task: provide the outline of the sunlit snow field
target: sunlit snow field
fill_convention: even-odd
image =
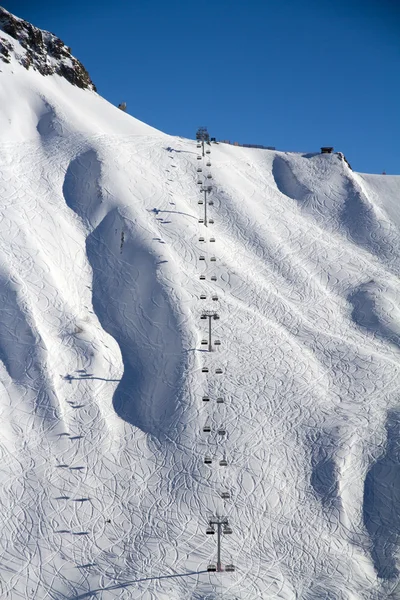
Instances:
[[[92,92],[79,90],[57,76],[45,78],[14,63],[0,74],[0,411],[0,521],[0,595],[2,599],[83,599],[204,600],[209,599],[360,600],[399,598],[400,504],[400,177],[354,174],[339,155],[305,155],[211,144],[211,153],[199,162],[196,141],[167,136],[123,113]],[[222,539],[222,562],[235,564],[235,573],[206,573],[207,565],[216,561],[216,539],[204,534],[209,516],[226,515],[234,533]],[[215,221],[207,227],[198,222],[203,213],[197,170],[212,174],[209,216]],[[210,354],[200,341],[207,336],[207,322],[200,319],[203,310],[216,310],[221,318],[213,324],[213,338],[222,341]],[[188,577],[156,578],[200,571]],[[221,500],[222,490],[230,490],[231,499]]]

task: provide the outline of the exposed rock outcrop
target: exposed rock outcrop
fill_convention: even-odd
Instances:
[[[18,41],[23,51],[15,52],[15,56],[19,63],[27,69],[33,68],[45,76],[55,74],[62,76],[74,85],[84,89],[97,90],[83,64],[71,55],[71,49],[52,33],[39,29],[28,22],[13,15],[0,6],[0,60],[7,63],[11,62],[11,56],[14,49],[12,44],[3,33]]]

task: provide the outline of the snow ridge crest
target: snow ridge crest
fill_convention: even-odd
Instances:
[[[23,54],[13,52],[19,63],[27,69],[31,67],[45,76],[55,74],[62,76],[72,84],[83,89],[97,90],[83,64],[71,55],[71,49],[52,33],[39,29],[28,22],[15,16],[0,6],[0,60],[6,63],[10,63],[14,48],[12,43],[2,34],[3,32],[12,38],[18,41],[23,50]]]

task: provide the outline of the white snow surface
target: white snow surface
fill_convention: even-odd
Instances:
[[[118,110],[96,94],[76,88],[58,76],[44,77],[13,62],[0,67],[0,382],[1,599],[80,599],[209,600],[213,599],[360,600],[399,598],[400,528],[400,177],[354,174],[339,155],[305,155],[212,144],[210,155],[198,160],[196,141],[168,136]],[[222,536],[222,563],[234,563],[236,572],[206,573],[207,564],[216,562],[216,537],[204,534],[209,516],[226,515],[234,533]],[[200,164],[212,185],[209,227],[198,222],[203,210],[196,171]],[[207,336],[207,321],[199,319],[203,310],[216,310],[221,318],[213,323],[213,338],[222,341],[210,354],[200,341]],[[230,490],[232,498],[222,501],[220,492]],[[224,456],[229,466],[218,465]]]

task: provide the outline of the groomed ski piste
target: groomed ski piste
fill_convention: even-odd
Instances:
[[[340,155],[300,154],[211,144],[211,154],[200,158],[196,141],[166,135],[118,110],[92,91],[78,89],[57,75],[46,77],[20,66],[15,59],[0,66],[0,255],[1,259],[0,348],[0,503],[0,598],[10,599],[255,600],[377,600],[400,597],[399,574],[400,499],[400,177],[353,173]],[[222,572],[206,571],[217,559],[216,536],[205,534],[211,516],[226,516],[233,534],[222,536]],[[203,224],[199,176],[205,178],[212,174],[208,225]],[[219,313],[212,325],[213,352],[200,343],[209,336],[204,311]]]

